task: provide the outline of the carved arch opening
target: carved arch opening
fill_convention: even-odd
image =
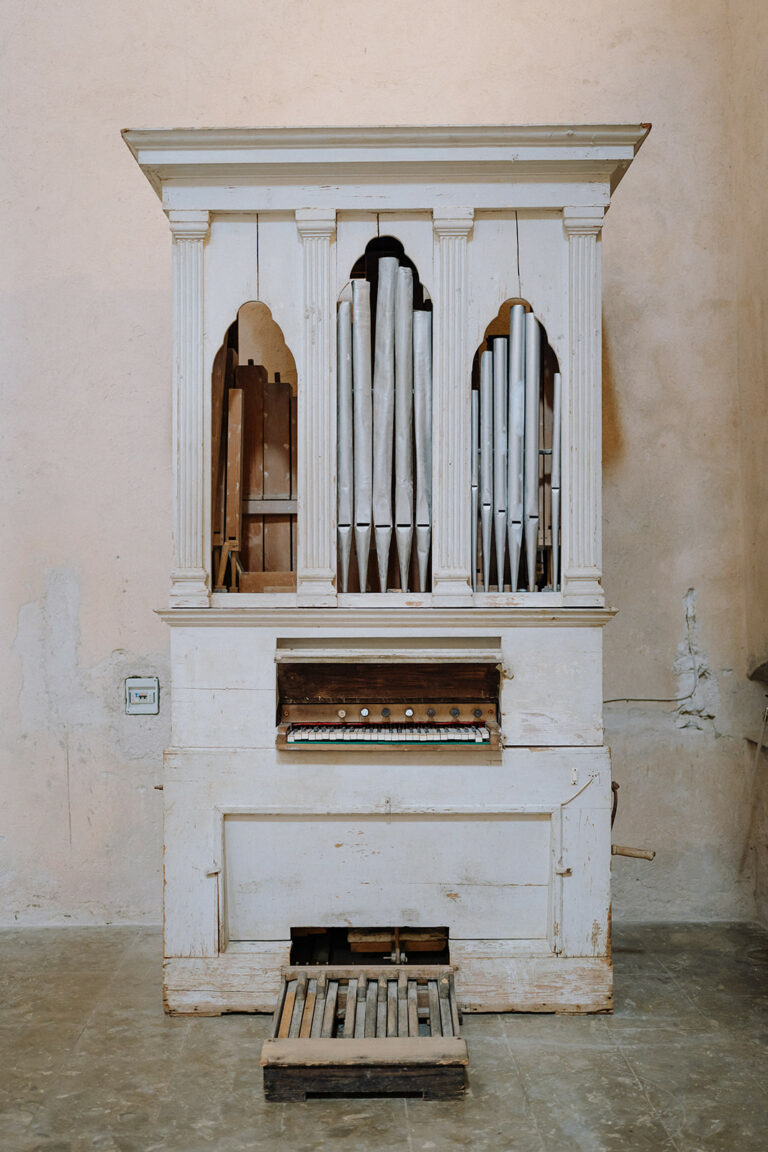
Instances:
[[[211,399],[212,427],[212,565],[214,592],[290,592],[296,589],[297,514],[297,433],[298,377],[294,357],[267,305],[260,301],[244,302],[214,358]]]
[[[546,330],[526,299],[512,298],[505,300],[487,326],[474,356],[471,375],[471,506],[472,582],[474,592],[554,591],[560,589],[561,453],[561,379],[557,357],[548,341]]]
[[[432,302],[416,267],[397,238],[386,236],[373,238],[353,266],[337,307],[337,384],[338,410],[337,503],[338,581],[341,592],[427,592],[431,583],[432,487]]]

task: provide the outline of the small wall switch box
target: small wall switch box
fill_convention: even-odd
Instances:
[[[153,715],[159,713],[159,682],[157,677],[130,677],[125,680],[125,712],[130,715]]]

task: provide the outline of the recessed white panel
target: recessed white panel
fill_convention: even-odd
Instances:
[[[229,940],[287,939],[293,926],[447,925],[453,938],[543,939],[547,934],[551,867],[549,815],[515,815],[448,818],[417,815],[381,816],[278,817],[240,814],[225,816],[225,913]]]

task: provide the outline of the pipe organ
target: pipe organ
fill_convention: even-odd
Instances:
[[[610,199],[649,130],[642,124],[555,127],[128,130],[124,138],[159,197],[171,227],[174,277],[174,554],[170,591],[172,744],[165,753],[165,999],[171,1012],[271,1011],[285,965],[354,964],[380,950],[379,963],[403,964],[411,950],[455,968],[456,995],[464,1010],[597,1011],[610,1010],[610,766],[602,725],[602,627],[612,618],[603,594],[600,545],[601,231]]]

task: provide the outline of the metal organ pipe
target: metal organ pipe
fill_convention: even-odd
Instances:
[[[524,492],[525,514],[525,533],[528,585],[529,591],[535,591],[536,562],[539,520],[539,402],[540,380],[540,330],[538,321],[532,311],[526,314],[525,381],[525,440],[524,444],[525,464],[525,488]]]
[[[371,534],[372,494],[372,425],[370,284],[364,279],[354,279],[352,283],[353,303],[352,352],[354,409],[353,425],[354,429],[354,508],[355,542],[361,592],[366,590]]]
[[[492,541],[493,501],[493,353],[487,349],[481,353],[480,368],[480,503],[481,533],[483,560],[483,581],[484,591],[489,591]]]
[[[380,588],[383,593],[387,590],[387,573],[393,522],[392,511],[392,478],[395,372],[394,340],[395,330],[395,298],[399,261],[393,257],[382,257],[378,263],[378,281],[376,314],[373,392],[373,514]]]
[[[432,315],[426,311],[415,311],[413,318],[413,387],[416,476],[416,542],[419,579],[419,590],[425,593],[431,534],[432,473]]]
[[[561,487],[561,412],[562,402],[561,377],[560,373],[555,373],[553,383],[553,420],[551,470],[551,521],[552,543],[552,586],[555,591],[559,585],[559,542]]]
[[[494,455],[493,482],[495,539],[497,570],[497,585],[499,593],[504,591],[504,573],[506,549],[507,523],[506,499],[507,495],[507,420],[508,390],[507,381],[508,341],[506,337],[497,337],[492,340],[493,364],[493,433]]]
[[[472,390],[471,395],[471,527],[472,587],[473,591],[477,590],[478,532],[479,490],[479,395],[477,390]]]
[[[337,402],[338,406],[337,433],[337,526],[342,591],[347,593],[353,518],[353,408],[352,385],[352,323],[351,304],[343,301],[339,306],[337,314],[337,365],[338,379]]]
[[[511,591],[517,591],[523,534],[525,399],[525,307],[516,303],[510,311],[509,361],[508,372],[509,399],[508,412],[508,472],[507,495],[507,529],[510,560]]]
[[[408,578],[413,541],[414,488],[413,477],[413,276],[411,268],[399,267],[397,273],[395,308],[395,531],[400,577],[400,587],[403,592],[408,591]]]

